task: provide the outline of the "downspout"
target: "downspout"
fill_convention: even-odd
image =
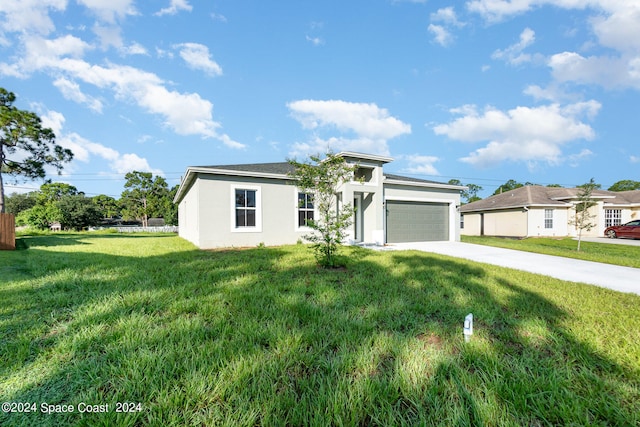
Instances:
[[[526,232],[524,237],[527,238],[529,237],[529,232],[528,234],[529,228],[529,208],[525,206],[523,208],[526,213]]]

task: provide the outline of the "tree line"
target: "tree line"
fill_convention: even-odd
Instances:
[[[90,197],[70,184],[55,182],[47,182],[41,185],[39,190],[23,194],[13,193],[5,198],[5,212],[16,215],[16,225],[47,229],[53,224],[58,223],[62,229],[79,230],[94,226],[106,225],[104,226],[132,223],[148,226],[148,218],[163,218],[166,225],[177,225],[177,206],[172,202],[179,186],[169,188],[164,178],[147,172],[133,171],[125,175],[124,190],[119,199],[104,194]]]

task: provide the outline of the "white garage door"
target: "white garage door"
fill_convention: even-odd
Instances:
[[[402,201],[386,201],[386,237],[388,243],[414,242],[425,241],[444,241],[449,240],[449,205],[445,203],[429,203]]]

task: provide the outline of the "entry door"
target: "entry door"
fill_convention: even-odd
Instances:
[[[362,194],[354,194],[354,198],[353,205],[355,210],[354,215],[354,242],[363,242],[363,223],[362,200]]]

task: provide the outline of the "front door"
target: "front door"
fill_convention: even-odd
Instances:
[[[363,242],[363,223],[362,200],[362,195],[363,194],[359,193],[354,195],[354,199],[353,203],[354,211],[354,242]]]

